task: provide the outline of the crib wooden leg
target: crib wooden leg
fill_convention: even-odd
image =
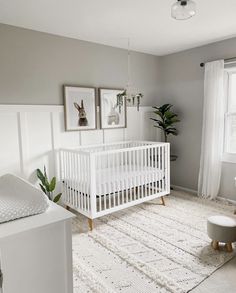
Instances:
[[[93,229],[93,220],[92,219],[88,219],[88,223],[90,231],[94,230]]]
[[[161,199],[162,205],[166,206],[165,205],[165,201],[163,196],[161,196]]]
[[[70,208],[69,206],[68,206],[66,206],[66,210],[68,210],[69,212]]]

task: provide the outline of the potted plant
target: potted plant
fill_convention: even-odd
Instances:
[[[168,140],[168,136],[171,135],[177,136],[178,135],[178,131],[175,127],[176,123],[180,122],[180,121],[177,114],[170,109],[174,106],[170,104],[165,104],[159,107],[153,107],[153,109],[155,109],[154,113],[158,117],[154,118],[151,118],[155,123],[154,127],[161,129],[164,135],[164,141],[167,142]],[[171,155],[171,160],[173,161],[177,159],[177,155]]]
[[[37,169],[37,176],[41,182],[40,184],[39,184],[42,191],[48,196],[49,200],[50,200],[56,203],[60,200],[62,193],[60,193],[55,196],[54,197],[54,193],[56,186],[56,177],[53,177],[50,181],[48,178],[46,170],[46,168],[44,165],[44,169],[43,173],[40,169]]]

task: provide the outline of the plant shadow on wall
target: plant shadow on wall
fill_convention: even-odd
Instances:
[[[178,114],[172,111],[172,109],[173,105],[169,104],[165,104],[159,107],[154,107],[152,108],[156,110],[153,112],[156,116],[156,118],[149,118],[155,122],[154,127],[161,129],[164,135],[164,139],[166,143],[168,140],[168,136],[171,135],[177,136],[178,135],[178,131],[176,127],[175,126],[176,123],[180,122],[180,119],[178,118]],[[171,155],[170,157],[171,161],[175,161],[177,159],[177,155]]]
[[[47,170],[46,172],[46,168],[44,165],[44,169],[43,173],[40,169],[37,169],[37,176],[41,182],[42,183],[39,183],[41,190],[46,194],[49,199],[50,200],[56,203],[60,200],[62,193],[60,193],[55,196],[54,197],[54,193],[56,186],[56,177],[54,177],[50,180],[48,179]]]

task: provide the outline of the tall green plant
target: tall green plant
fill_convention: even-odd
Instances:
[[[177,134],[178,136],[178,131],[174,126],[175,123],[180,122],[179,118],[178,120],[178,115],[171,110],[171,108],[174,106],[170,104],[165,104],[159,107],[153,107],[153,109],[155,109],[154,113],[156,114],[157,118],[151,118],[156,124],[153,126],[162,130],[164,134],[165,142],[167,142],[167,136],[171,134],[176,136]]]
[[[43,173],[40,169],[37,169],[37,176],[41,182],[42,183],[39,183],[41,190],[47,195],[50,200],[56,203],[60,200],[62,193],[57,194],[54,198],[54,191],[56,187],[56,177],[53,177],[50,181],[48,178],[46,170],[46,168],[44,165],[44,169]]]

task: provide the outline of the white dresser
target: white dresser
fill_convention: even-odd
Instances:
[[[2,275],[2,285],[0,289],[0,293],[73,293],[72,264],[72,241],[71,222],[73,214],[59,206],[51,202],[48,210],[42,214],[25,218],[2,224],[0,224],[0,268]]]

